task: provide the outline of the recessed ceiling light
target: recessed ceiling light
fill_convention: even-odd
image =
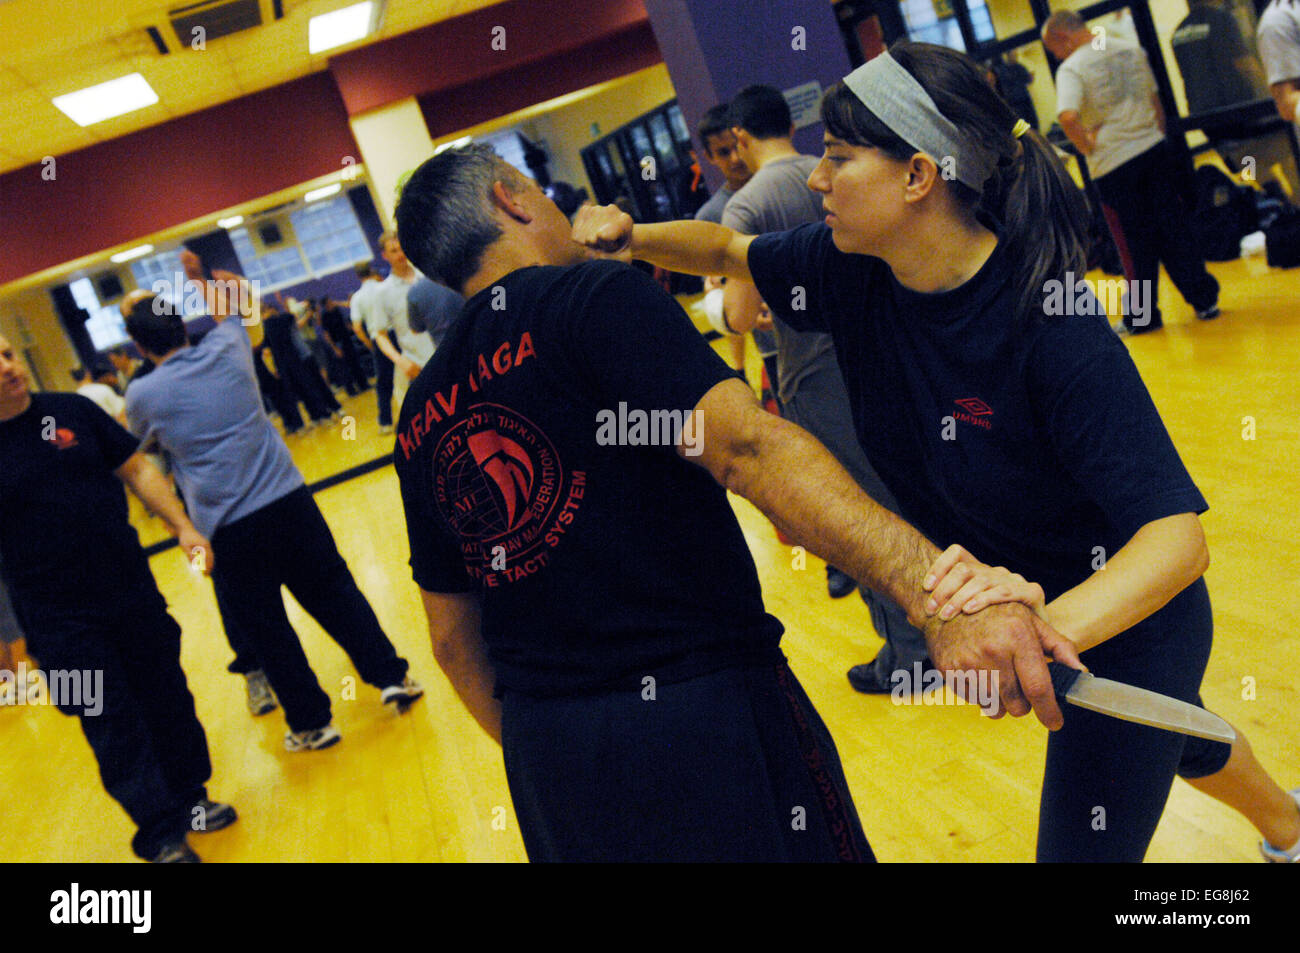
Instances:
[[[141,257],[150,253],[154,250],[153,244],[146,244],[112,255],[110,259],[113,263],[123,263]]]
[[[140,73],[133,73],[123,77],[53,98],[53,104],[79,125],[85,127],[157,103],[160,98]]]
[[[243,223],[244,219],[242,215],[236,215],[231,217],[219,219],[217,223],[219,227],[226,229],[231,229],[237,227]]]
[[[370,33],[374,3],[370,0],[313,17],[309,22],[309,54],[315,54],[362,39]]]
[[[313,190],[305,194],[304,200],[309,203],[338,193],[341,189],[341,184],[336,183]]]

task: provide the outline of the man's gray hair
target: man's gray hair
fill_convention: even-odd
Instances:
[[[445,150],[420,165],[403,186],[395,213],[399,241],[408,258],[424,273],[438,275],[451,287],[461,293],[466,281],[478,271],[484,251],[504,234],[494,217],[493,184],[499,181],[514,192],[524,186],[524,177],[484,143]]]
[[[1066,36],[1088,28],[1086,22],[1081,15],[1072,10],[1060,10],[1051,14],[1043,24],[1043,36],[1053,35]]]

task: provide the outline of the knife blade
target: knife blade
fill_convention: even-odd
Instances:
[[[1099,677],[1055,662],[1048,662],[1048,668],[1056,695],[1065,701],[1082,708],[1124,720],[1202,738],[1230,743],[1236,740],[1235,731],[1227,722],[1201,707],[1164,695],[1124,683]]]

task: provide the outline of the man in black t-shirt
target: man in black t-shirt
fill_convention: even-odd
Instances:
[[[525,846],[532,860],[871,860],[832,741],[777,648],[782,626],[764,610],[757,574],[723,487],[748,498],[795,540],[895,598],[918,623],[925,618],[921,581],[937,550],[911,527],[871,501],[819,443],[791,423],[769,414],[704,342],[676,303],[646,277],[621,263],[592,260],[572,239],[568,220],[537,186],[481,145],[441,152],[410,176],[396,211],[402,246],[421,270],[441,276],[468,301],[403,402],[396,451],[415,579],[422,591],[436,657],[471,714],[500,743]],[[1021,609],[945,623],[942,637],[970,647],[970,659],[1004,658],[1004,702],[1013,715],[1030,710],[1000,644],[1039,662],[1022,684],[1046,723],[1061,723],[1041,661],[1043,650],[1074,661],[1063,640]]]
[[[197,532],[158,470],[137,451],[137,440],[89,400],[74,394],[30,393],[26,373],[9,342],[0,335],[0,559],[16,613],[27,636],[28,650],[42,665],[53,704],[66,714],[76,714],[97,759],[105,788],[138,826],[131,845],[137,856],[157,862],[197,862],[186,841],[187,830],[216,831],[237,819],[233,807],[208,800],[205,786],[211,774],[207,743],[179,660],[180,630],[168,612],[127,515],[124,482],[174,530],[184,551],[208,572],[212,563],[210,543]]]

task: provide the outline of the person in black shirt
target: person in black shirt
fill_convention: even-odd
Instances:
[[[212,566],[211,545],[194,528],[160,473],[137,452],[137,440],[89,400],[76,394],[30,393],[25,372],[8,340],[0,336],[0,561],[18,619],[27,635],[28,648],[52,682],[94,673],[93,688],[50,698],[64,714],[77,715],[99,765],[104,787],[138,826],[131,845],[138,857],[161,862],[198,861],[185,839],[188,829],[216,831],[237,819],[233,807],[208,800],[205,786],[211,774],[207,742],[180,664],[180,630],[167,611],[129,518],[122,484],[126,484],[174,530],[184,551],[208,572]]]
[[[354,396],[368,390],[371,385],[368,377],[361,364],[359,347],[348,321],[344,318],[343,309],[349,306],[347,302],[333,299],[328,296],[322,296],[317,303],[321,329],[335,355],[342,361],[344,385],[349,396]]]
[[[396,215],[402,245],[421,270],[441,275],[467,302],[404,401],[395,452],[416,581],[422,590],[436,657],[474,718],[500,743],[524,842],[531,860],[871,860],[831,738],[777,649],[782,626],[764,610],[756,570],[723,488],[745,495],[790,536],[893,597],[921,621],[921,575],[938,550],[864,494],[822,446],[795,425],[767,413],[694,329],[679,306],[650,279],[623,264],[593,260],[571,240],[570,223],[541,189],[482,145],[444,151],[418,168],[403,189]],[[1048,725],[1062,718],[1045,680],[1044,651],[1074,661],[1064,641],[1020,605],[1013,615],[985,614],[928,626],[942,657],[1004,670],[1002,702],[1015,715],[1034,707]]]
[[[1086,217],[1077,190],[1047,143],[1011,112],[970,58],[938,46],[901,42],[857,70],[824,97],[825,153],[808,185],[824,195],[827,221],[753,239],[703,222],[637,226],[613,208],[583,210],[575,223],[575,240],[675,270],[753,280],[768,304],[796,329],[831,333],[850,394],[859,441],[908,519],[939,546],[963,541],[958,572],[945,574],[931,606],[943,618],[966,607],[970,574],[1014,591],[1078,646],[1093,673],[1195,702],[1210,650],[1212,619],[1203,573],[1209,559],[1198,516],[1207,506],[1182,463],[1124,345],[1107,329],[1104,312],[1083,282]],[[1049,743],[1038,834],[1039,860],[1142,860],[1176,773],[1246,814],[1264,836],[1266,857],[1300,856],[1300,805],[1268,777],[1241,736],[1232,746],[1139,726],[1074,708]],[[1041,590],[978,562],[969,552],[1040,584]],[[1095,825],[1099,805],[1107,812],[1104,830]]]

